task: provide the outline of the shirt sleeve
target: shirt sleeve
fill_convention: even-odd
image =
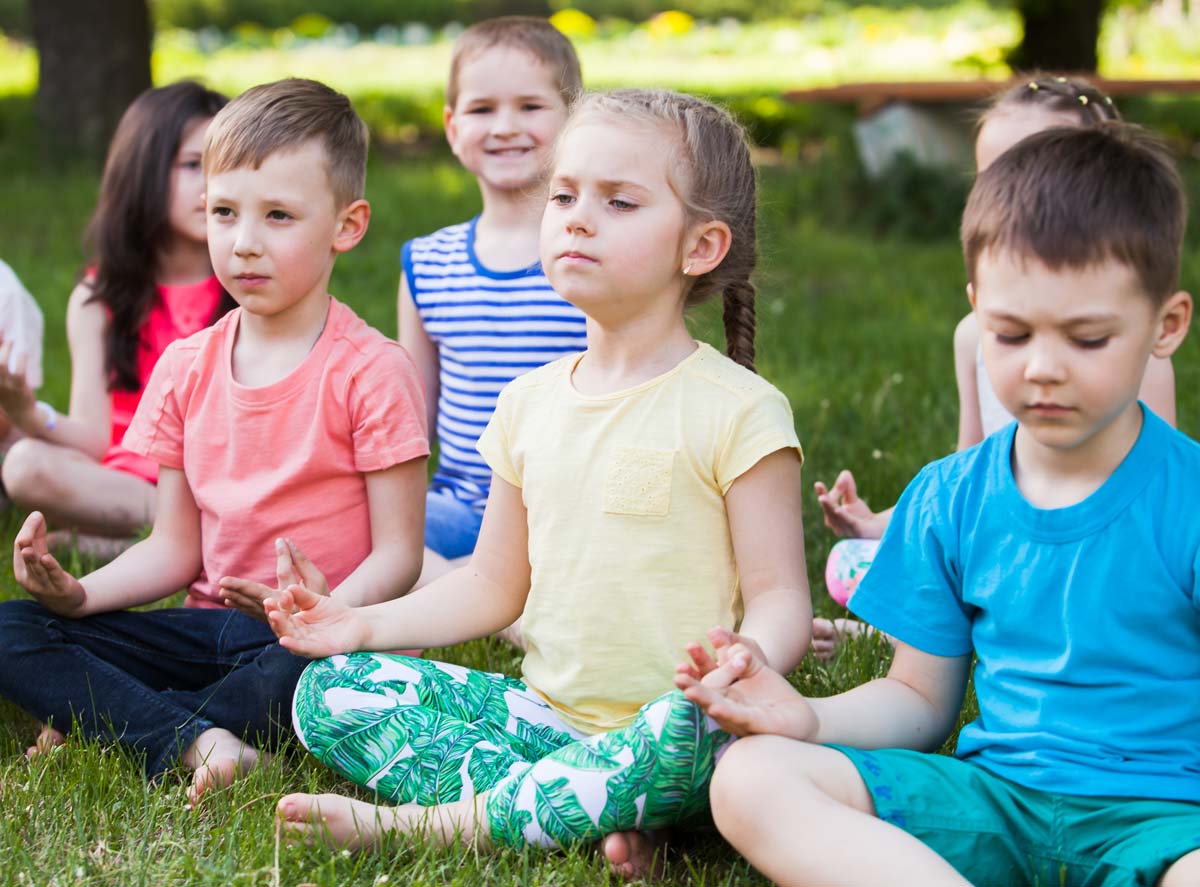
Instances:
[[[716,480],[723,495],[736,480],[766,456],[780,449],[794,449],[802,462],[803,455],[795,429],[791,408],[785,396],[772,387],[761,396],[746,400],[732,417],[726,442],[718,457],[716,467]]]
[[[898,502],[871,567],[849,600],[849,608],[859,617],[888,634],[927,653],[940,656],[960,656],[972,651],[971,619],[961,595],[961,571],[958,561],[956,528],[950,516],[949,492],[941,481],[935,465],[926,467],[909,485]]]
[[[388,340],[381,348],[368,354],[352,378],[348,401],[351,422],[355,469],[363,473],[382,470],[429,454],[423,391],[416,368],[402,347]]]
[[[179,385],[183,372],[184,355],[176,342],[169,345],[155,365],[132,420],[123,438],[122,445],[127,449],[169,468],[182,469],[184,450],[184,426],[182,410],[179,399]]]
[[[21,358],[25,360],[25,378],[31,389],[36,390],[42,385],[42,346],[44,322],[40,308],[9,267],[0,261],[0,332],[11,347],[10,367],[14,369]]]
[[[510,429],[513,409],[511,383],[501,391],[493,414],[477,443],[477,450],[495,474],[513,486],[520,488],[523,484],[521,474],[516,466],[511,447]]]

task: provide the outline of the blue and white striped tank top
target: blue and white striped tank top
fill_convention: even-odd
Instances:
[[[473,248],[477,218],[407,242],[402,249],[403,274],[427,335],[438,346],[440,390],[437,415],[438,465],[430,487],[448,491],[456,498],[481,510],[486,502],[491,476],[490,468],[476,450],[477,441],[492,416],[500,390],[516,376],[587,347],[584,314],[555,294],[538,264],[513,272],[496,272],[481,266]]]

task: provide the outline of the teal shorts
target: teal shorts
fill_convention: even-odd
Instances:
[[[879,818],[908,832],[942,856],[976,887],[1135,887],[1153,887],[1173,862],[1200,846],[1200,804],[1180,801],[1061,795],[1021,786],[994,774],[978,765],[947,756],[892,749],[871,752],[831,745],[851,760],[870,792]]]

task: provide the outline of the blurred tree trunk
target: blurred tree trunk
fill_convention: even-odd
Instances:
[[[101,158],[120,115],[133,98],[150,86],[151,23],[146,0],[35,0],[30,0],[32,32],[39,56],[39,82],[35,109],[51,150],[57,155],[80,154]]]
[[[1016,0],[1015,5],[1024,22],[1024,38],[1009,60],[1012,66],[1023,71],[1042,70],[1095,72],[1097,65],[1097,43],[1104,0]]]

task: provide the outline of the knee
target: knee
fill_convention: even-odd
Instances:
[[[28,507],[37,505],[47,500],[58,496],[56,473],[52,465],[52,448],[40,440],[25,438],[16,442],[8,451],[0,468],[0,475],[10,498],[20,505]]]
[[[21,599],[0,603],[0,647],[7,661],[33,647],[40,648],[52,633],[51,625],[58,618],[33,600]]]
[[[1159,887],[1183,887],[1200,883],[1200,849],[1191,852],[1180,858],[1167,869],[1159,882]]]
[[[795,745],[794,741],[775,736],[757,735],[739,739],[727,749],[716,766],[710,786],[710,804],[714,821],[722,835],[737,848],[741,837],[758,834],[758,818],[767,815],[764,800],[775,796],[780,788],[779,753],[783,745]],[[789,792],[795,788],[796,773],[788,773]]]

